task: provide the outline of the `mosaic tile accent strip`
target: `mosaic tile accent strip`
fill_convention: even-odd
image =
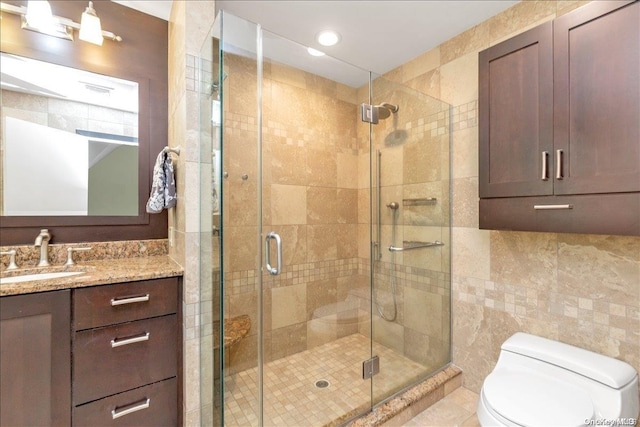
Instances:
[[[284,266],[281,274],[277,276],[272,276],[267,273],[263,274],[263,289],[275,288],[341,277],[348,277],[358,274],[359,259],[355,258],[306,263],[294,265]],[[256,280],[257,270],[229,272],[225,274],[225,288],[227,296],[249,292],[256,290],[255,284]]]
[[[478,126],[478,114],[477,99],[468,103],[460,105],[453,107],[452,116],[452,126],[454,132],[460,130],[461,130]]]

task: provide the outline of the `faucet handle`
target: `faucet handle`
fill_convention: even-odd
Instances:
[[[71,247],[67,248],[67,260],[65,264],[65,266],[70,266],[75,264],[73,258],[73,253],[76,252],[84,251],[88,251],[92,249],[91,247],[78,247],[76,248]]]
[[[15,261],[16,255],[16,251],[17,250],[13,249],[5,252],[0,252],[0,255],[9,255],[10,257],[9,264],[6,270],[13,270],[18,269],[18,267]]]

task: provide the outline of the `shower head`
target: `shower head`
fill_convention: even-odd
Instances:
[[[388,118],[391,114],[392,113],[397,113],[399,109],[399,106],[392,104],[384,102],[374,107],[378,109],[378,118],[380,119],[384,119]]]

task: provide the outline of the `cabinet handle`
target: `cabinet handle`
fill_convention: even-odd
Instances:
[[[135,343],[139,342],[148,341],[150,338],[150,333],[146,331],[146,333],[128,338],[115,338],[111,340],[111,347],[114,348]]]
[[[556,180],[562,180],[563,178],[563,168],[562,163],[563,155],[563,151],[562,149],[558,149],[557,151],[556,149]]]
[[[573,209],[573,205],[569,204],[564,204],[566,205],[534,205],[534,209],[539,210],[558,210],[569,209]]]
[[[114,420],[118,418],[144,409],[148,409],[150,406],[150,398],[145,398],[140,401],[132,403],[133,404],[126,405],[119,408],[118,407],[114,408],[111,412],[112,418]]]
[[[549,179],[548,170],[548,164],[549,152],[547,151],[543,151],[542,153],[542,157],[541,161],[542,163],[542,167],[541,180],[545,181]]]
[[[150,296],[151,295],[147,294],[142,296],[126,297],[122,297],[112,298],[111,301],[111,306],[115,306],[134,303],[142,302],[146,302],[150,300]]]

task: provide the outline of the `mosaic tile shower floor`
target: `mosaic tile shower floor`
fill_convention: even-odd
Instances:
[[[371,341],[361,334],[354,334],[306,351],[268,363],[264,367],[264,425],[276,427],[309,427],[336,426],[365,411],[371,404],[371,381],[362,379],[362,362],[370,357]],[[258,425],[257,378],[257,367],[225,378],[225,426],[245,427]],[[428,371],[426,367],[413,361],[382,345],[374,343],[373,354],[380,357],[380,372],[374,376],[374,401],[394,393],[418,380]],[[326,388],[317,388],[314,383],[322,378],[331,384]]]

